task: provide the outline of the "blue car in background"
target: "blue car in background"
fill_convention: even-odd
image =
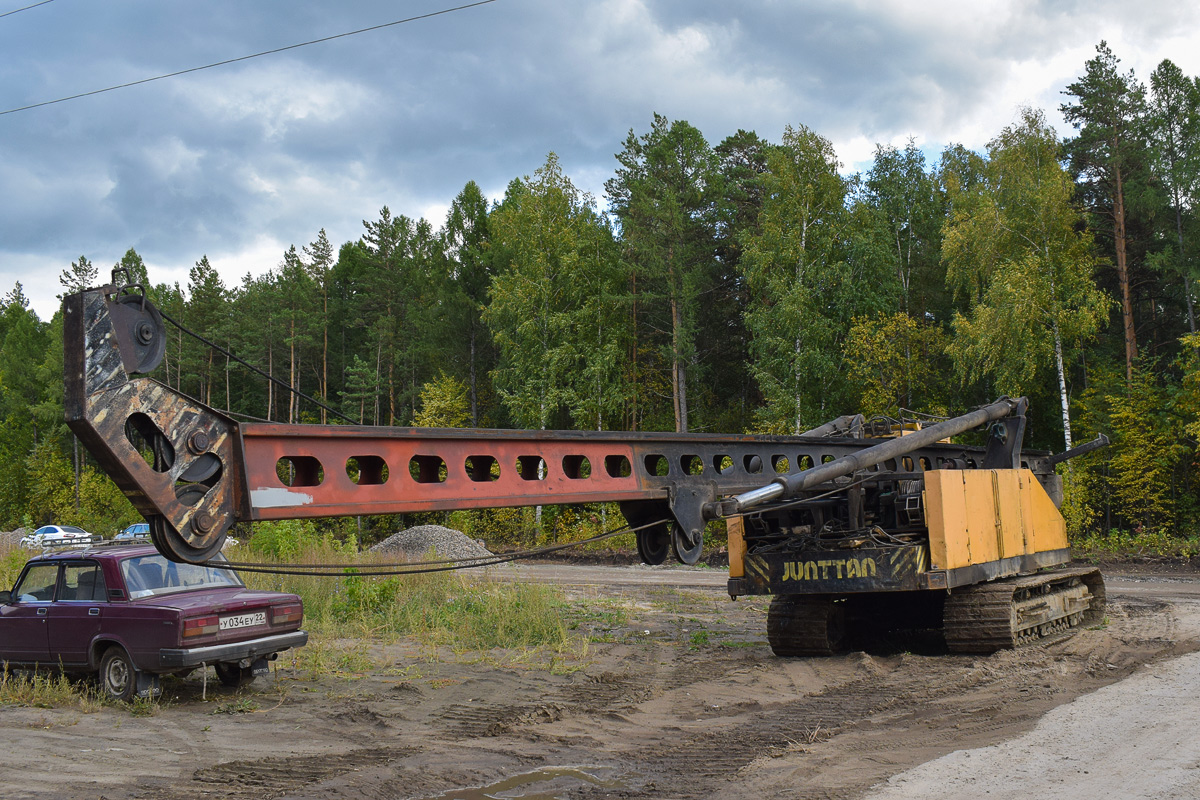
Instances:
[[[131,525],[115,536],[114,540],[138,540],[149,539],[149,527],[148,523],[143,522]]]
[[[142,522],[131,525],[115,536],[113,541],[135,542],[150,541],[149,523]],[[232,537],[227,537],[223,547],[237,545],[239,540]]]

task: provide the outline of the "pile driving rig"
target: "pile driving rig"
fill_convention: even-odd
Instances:
[[[162,317],[137,287],[109,285],[64,297],[66,419],[71,429],[150,523],[151,539],[169,559],[201,563],[217,554],[234,522],[513,506],[616,502],[637,533],[638,552],[645,563],[698,562],[707,523],[724,518],[728,529],[730,597],[769,594],[768,637],[775,654],[787,656],[834,653],[866,630],[942,627],[951,652],[989,652],[1062,632],[1103,616],[1104,584],[1098,570],[1061,568],[1070,562],[1055,464],[1107,443],[1104,438],[1056,456],[1022,450],[1027,401],[1004,398],[973,412],[916,430],[877,432],[859,416],[840,418],[799,436],[446,429],[238,422],[146,376],[161,362],[167,342]],[[949,438],[983,426],[986,446],[955,445]]]

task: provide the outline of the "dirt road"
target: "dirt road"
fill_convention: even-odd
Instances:
[[[89,714],[71,710],[0,707],[6,757],[0,761],[0,796],[7,798],[422,798],[555,797],[792,798],[931,797],[1028,796],[1053,784],[1058,798],[1071,798],[1062,788],[1099,782],[1050,725],[1063,714],[1077,728],[1122,728],[1118,735],[1094,742],[1114,753],[1141,744],[1142,752],[1171,750],[1156,732],[1194,712],[1161,687],[1191,680],[1200,670],[1200,647],[1200,580],[1193,576],[1109,575],[1109,624],[1050,645],[983,657],[948,656],[932,641],[911,641],[832,658],[783,660],[772,657],[763,637],[766,603],[760,599],[727,600],[722,570],[536,566],[520,568],[525,579],[567,583],[569,596],[588,599],[572,617],[592,640],[585,651],[549,673],[471,654],[438,653],[439,659],[403,643],[374,648],[372,670],[316,680],[284,670],[240,693],[212,687],[205,702],[197,678],[170,684],[171,696],[149,717],[110,707]],[[1182,782],[1158,785],[1160,793],[1119,792],[1125,796],[1167,796],[1196,770],[1197,758],[1181,750],[1170,766]],[[1145,758],[1121,765],[1136,789],[1138,770],[1155,766]],[[992,773],[1009,783],[985,784],[978,779]]]

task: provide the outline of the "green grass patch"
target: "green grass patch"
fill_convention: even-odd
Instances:
[[[346,678],[356,678],[373,669],[376,665],[366,644],[358,640],[344,641],[330,641],[314,636],[306,646],[295,651],[294,658],[297,669],[310,678],[315,678],[325,675],[334,675]]]
[[[258,702],[254,699],[250,697],[239,697],[228,702],[219,704],[211,713],[211,715],[238,715],[256,712],[260,707]]]
[[[93,689],[82,681],[72,680],[65,675],[55,671],[13,672],[5,664],[0,670],[0,705],[11,705],[42,708],[75,708],[88,714],[97,711],[104,705]]]
[[[344,545],[310,540],[302,550],[289,552],[286,561],[275,556],[238,547],[228,554],[231,560],[270,563],[338,563],[355,565],[341,575],[331,577],[242,574],[247,584],[254,588],[294,592],[304,600],[305,627],[314,636],[309,645],[298,652],[298,665],[310,673],[364,671],[371,668],[364,650],[339,650],[335,642],[348,640],[389,641],[404,636],[428,648],[449,647],[456,651],[524,650],[578,651],[578,642],[565,621],[566,601],[555,587],[489,579],[480,570],[383,577],[364,576],[358,571],[388,560],[372,553],[348,553]]]
[[[1190,559],[1200,554],[1200,534],[1183,535],[1159,529],[1134,532],[1114,529],[1106,532],[1090,532],[1072,537],[1072,549],[1075,557],[1094,560],[1149,557]]]
[[[21,570],[28,559],[38,552],[26,549],[17,544],[8,542],[0,542],[0,589],[7,590],[12,589]]]

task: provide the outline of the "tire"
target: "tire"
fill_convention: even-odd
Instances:
[[[113,646],[106,651],[101,661],[98,677],[102,694],[111,699],[123,702],[129,702],[136,694],[138,673],[126,651],[121,646]]]
[[[214,665],[219,682],[224,686],[232,688],[238,688],[249,684],[255,679],[251,667],[240,667],[237,663],[219,662]]]

